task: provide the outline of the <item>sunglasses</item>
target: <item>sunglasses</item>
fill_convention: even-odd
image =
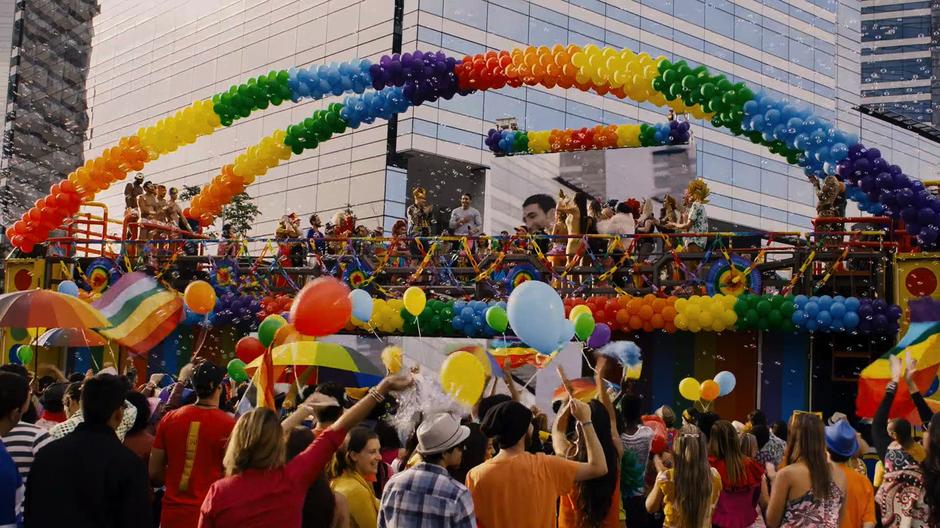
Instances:
[[[823,417],[823,413],[818,411],[816,412],[810,411],[806,411],[794,410],[793,413],[794,416],[803,415],[805,414],[810,415],[814,415],[819,418],[822,419]]]

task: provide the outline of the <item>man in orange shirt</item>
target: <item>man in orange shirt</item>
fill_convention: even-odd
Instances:
[[[526,443],[533,431],[531,411],[520,403],[513,401],[504,402],[488,410],[481,424],[482,432],[498,441],[501,451],[494,457],[469,471],[466,484],[472,496],[479,527],[492,528],[508,527],[519,528],[543,528],[557,525],[556,502],[559,496],[568,493],[576,482],[604,476],[608,470],[603,450],[592,425],[590,407],[582,402],[571,399],[571,413],[580,425],[587,443],[587,462],[577,462],[558,457],[526,452]]]
[[[865,474],[859,472],[846,464],[859,450],[859,444],[856,432],[844,418],[831,425],[827,426],[825,430],[826,442],[830,460],[838,466],[845,474],[847,479],[846,500],[840,524],[840,528],[875,528],[875,518],[874,494],[872,485]]]
[[[195,367],[192,377],[193,386],[198,398],[196,402],[166,414],[158,425],[149,463],[151,483],[158,486],[166,484],[161,513],[161,528],[194,528],[198,524],[200,508],[211,485],[225,475],[222,462],[228,438],[235,424],[234,418],[218,408],[225,369],[210,362],[204,362]]]

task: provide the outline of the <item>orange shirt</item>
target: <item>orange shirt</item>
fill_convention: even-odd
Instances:
[[[506,458],[498,456],[470,470],[466,483],[473,499],[478,525],[482,528],[546,528],[556,526],[556,498],[570,492],[575,481],[578,463],[549,455],[524,453]]]
[[[587,525],[584,518],[584,514],[581,510],[579,505],[580,497],[580,489],[576,484],[571,492],[561,497],[558,520],[558,528],[578,528]],[[618,470],[612,496],[611,503],[606,516],[598,528],[618,528],[624,526],[620,519],[620,479]]]
[[[845,498],[845,507],[839,526],[843,528],[858,528],[864,523],[875,523],[875,514],[873,486],[866,476],[842,464],[838,464],[847,478]]]

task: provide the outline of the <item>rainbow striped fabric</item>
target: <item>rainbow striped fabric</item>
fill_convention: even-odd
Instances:
[[[134,272],[125,275],[106,291],[100,299],[92,304],[111,322],[111,327],[100,331],[100,333],[126,347],[135,354],[145,354],[155,347],[175,329],[183,317],[183,300],[177,292],[168,290],[162,287],[155,278],[140,272]]]

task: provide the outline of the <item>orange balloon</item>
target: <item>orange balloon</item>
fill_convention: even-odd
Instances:
[[[197,314],[204,315],[212,311],[215,305],[216,299],[216,294],[214,288],[207,282],[199,280],[191,282],[186,288],[184,292],[184,301],[187,307],[193,312]]]
[[[645,302],[639,309],[639,315],[643,320],[648,321],[653,317],[654,311],[652,305]]]
[[[668,322],[672,322],[674,320],[677,313],[675,309],[672,305],[664,307],[661,313],[664,320]]]
[[[713,401],[719,397],[720,393],[720,387],[718,383],[713,380],[706,380],[701,383],[701,399],[707,401]]]
[[[643,320],[637,315],[630,316],[629,325],[631,329],[637,330],[643,327]]]
[[[663,328],[665,324],[665,320],[663,315],[657,313],[652,316],[651,320],[651,324],[656,328]]]

